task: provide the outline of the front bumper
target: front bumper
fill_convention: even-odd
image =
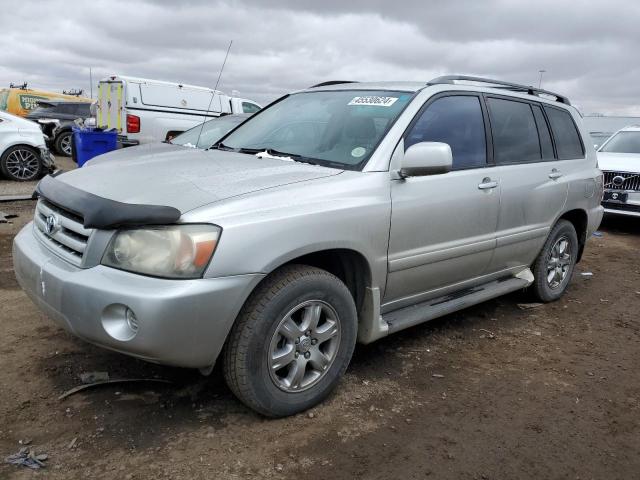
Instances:
[[[224,344],[226,337],[243,303],[264,275],[258,274],[191,280],[170,280],[147,277],[117,270],[101,265],[85,269],[78,268],[61,259],[44,246],[33,234],[33,226],[30,222],[15,238],[13,246],[14,269],[18,282],[33,301],[55,322],[73,334],[93,344],[153,362],[184,367],[205,368],[213,365]],[[134,312],[138,323],[137,334],[126,340],[120,333],[127,329],[126,323],[119,324],[125,311],[125,306]]]

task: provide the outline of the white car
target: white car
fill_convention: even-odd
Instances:
[[[44,135],[38,124],[14,115],[0,111],[0,171],[5,178],[17,181],[32,181],[53,170],[54,166],[54,159],[47,148]]]
[[[621,129],[608,139],[597,152],[599,168],[604,172],[604,184],[605,188],[603,200],[603,205],[606,213],[609,213],[640,217],[640,124]]]

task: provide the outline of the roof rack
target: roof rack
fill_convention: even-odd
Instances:
[[[490,84],[489,86],[493,88],[501,88],[516,92],[523,92],[532,95],[540,96],[541,95],[547,95],[555,98],[559,102],[570,106],[570,102],[568,98],[559,94],[549,91],[529,86],[480,77],[457,75],[447,75],[438,77],[428,82],[427,85],[451,84],[455,84],[455,81],[462,81]]]
[[[337,80],[330,80],[332,81],[327,81],[319,83],[308,88],[315,88],[334,85],[342,84],[357,83],[359,83],[357,81]]]

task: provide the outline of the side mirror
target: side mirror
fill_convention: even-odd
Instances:
[[[400,176],[404,178],[408,177],[441,174],[449,172],[452,167],[452,153],[449,144],[438,142],[420,142],[409,147],[405,152],[401,163]]]

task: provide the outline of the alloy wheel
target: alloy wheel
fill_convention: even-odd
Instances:
[[[276,328],[270,343],[268,362],[270,377],[277,387],[286,392],[299,392],[312,387],[320,381],[329,370],[337,355],[341,333],[340,320],[334,308],[324,301],[312,300],[301,303],[289,311],[281,320]]]
[[[572,259],[571,244],[569,238],[564,235],[557,239],[550,251],[547,261],[547,283],[551,289],[555,289],[561,286],[565,280],[572,264]]]
[[[59,144],[59,146],[62,151],[63,154],[67,156],[72,156],[72,138],[71,134],[66,134],[60,139]]]
[[[40,167],[40,160],[34,152],[28,149],[19,148],[12,151],[8,156],[5,163],[6,171],[13,177],[20,180],[30,180],[35,179],[38,174]]]

